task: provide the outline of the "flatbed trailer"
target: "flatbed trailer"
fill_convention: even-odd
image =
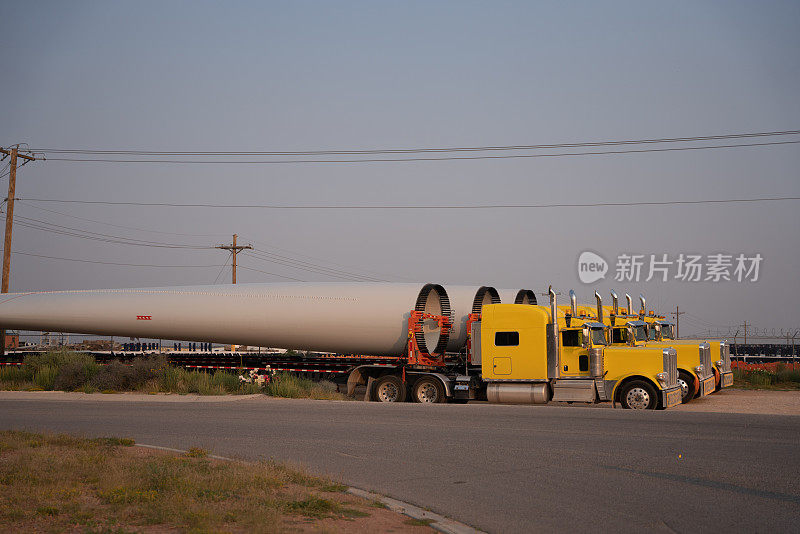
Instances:
[[[292,354],[268,352],[217,352],[161,351],[74,351],[83,354],[91,355],[99,363],[107,363],[114,360],[128,362],[136,358],[162,356],[172,365],[189,369],[208,370],[248,371],[252,370],[263,371],[268,368],[272,371],[285,372],[317,380],[325,379],[344,384],[352,369],[366,364],[378,367],[398,365],[403,358],[388,356],[305,354]],[[45,353],[45,350],[8,350],[0,365],[21,365],[26,356]]]

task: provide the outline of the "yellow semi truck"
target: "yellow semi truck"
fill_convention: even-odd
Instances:
[[[714,391],[715,383],[711,360],[711,345],[705,342],[678,344],[673,345],[666,341],[649,340],[649,326],[642,312],[638,315],[631,315],[632,299],[627,293],[628,309],[621,313],[618,304],[617,294],[611,290],[612,306],[603,308],[601,296],[595,291],[597,318],[605,317],[604,323],[611,328],[610,346],[640,346],[673,347],[677,353],[678,383],[681,388],[681,399],[683,403],[688,403],[694,398],[707,395]],[[574,291],[570,291],[570,296],[572,313],[586,314],[591,312],[589,307],[578,306]],[[642,309],[645,309],[645,298],[641,295]]]
[[[663,316],[658,316],[652,311],[646,313],[646,298],[640,294],[640,312],[635,314],[631,296],[626,293],[627,308],[623,309],[619,308],[617,294],[612,290],[612,306],[604,307],[608,319],[607,323],[612,326],[611,346],[627,344],[642,345],[650,344],[675,347],[678,351],[679,383],[682,387],[684,402],[688,402],[698,396],[702,396],[732,385],[733,379],[730,356],[730,344],[726,341],[688,339],[676,340],[674,325]],[[702,374],[695,368],[699,365],[693,355],[687,355],[681,346],[697,347],[706,342],[710,346],[711,362],[710,366],[706,357],[699,362],[705,368]],[[586,305],[576,305],[576,314],[590,318],[596,318],[595,310]],[[710,391],[708,372],[714,377],[714,389]]]
[[[733,375],[730,356],[730,343],[726,340],[720,341],[708,340],[711,349],[713,372],[715,380],[715,392],[733,385]],[[661,342],[674,346],[698,343],[698,340],[685,339],[679,340],[675,338],[675,326],[663,316],[656,315],[651,312],[643,318],[648,324],[648,339]]]
[[[483,306],[480,317],[471,322],[471,344],[465,362],[428,370],[417,366],[362,366],[354,370],[348,383],[348,391],[367,376],[367,398],[388,402],[406,398],[401,392],[410,390],[412,400],[423,402],[464,401],[485,399],[493,403],[522,403],[539,404],[555,401],[592,403],[606,401],[631,409],[665,409],[681,404],[681,391],[678,383],[677,352],[669,347],[648,347],[608,346],[609,328],[600,321],[578,321],[562,324],[564,317],[557,306],[555,292],[550,288],[550,307],[524,304],[488,304]],[[402,395],[390,396],[375,395],[373,391],[389,390],[398,390]],[[437,394],[433,395],[418,395],[424,388]]]

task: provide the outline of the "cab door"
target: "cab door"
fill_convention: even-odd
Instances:
[[[560,376],[564,377],[572,377],[589,376],[589,364],[588,351],[584,346],[584,336],[581,329],[564,329],[560,330],[561,346]]]

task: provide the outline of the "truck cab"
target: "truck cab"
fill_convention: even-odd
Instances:
[[[638,346],[666,346],[673,347],[678,355],[678,382],[681,387],[683,403],[687,403],[696,397],[700,397],[713,393],[715,386],[715,379],[711,361],[711,345],[705,342],[677,343],[672,340],[663,340],[658,337],[658,333],[654,324],[655,316],[646,314],[646,300],[640,295],[641,308],[639,314],[630,320],[632,307],[632,298],[626,294],[628,305],[624,319],[619,319],[615,322],[624,324],[612,326],[612,331],[627,326],[631,328],[633,336],[633,343]],[[611,291],[612,301],[610,319],[618,314],[617,294]]]
[[[585,318],[567,321],[566,313],[555,305],[555,294],[551,291],[551,307],[508,304],[493,304],[484,306],[480,323],[482,377],[487,383],[487,398],[491,402],[538,402],[556,401],[579,402],[618,401],[624,408],[643,409],[668,408],[680,403],[680,389],[677,383],[677,355],[674,349],[666,347],[608,347],[609,329],[604,323]]]
[[[730,344],[727,340],[717,341],[706,341],[710,346],[711,351],[712,369],[715,381],[715,392],[733,385],[733,375],[730,356]],[[701,342],[697,340],[676,340],[675,335],[675,325],[662,316],[649,316],[649,336],[651,340],[670,344],[672,346],[688,344],[692,345]]]

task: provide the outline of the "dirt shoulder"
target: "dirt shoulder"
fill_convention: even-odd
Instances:
[[[750,390],[728,388],[711,395],[693,400],[687,404],[683,404],[672,409],[676,411],[697,412],[754,414],[775,415],[800,415],[800,391]]]
[[[676,411],[778,415],[800,415],[800,391],[750,390],[728,388],[706,397],[695,399],[688,404],[684,404],[671,409]],[[191,394],[163,394],[121,393],[107,394],[95,393],[91,394],[53,391],[0,391],[0,400],[44,399],[62,402],[121,402],[144,403],[221,403],[244,402],[300,402],[300,400],[276,398],[261,394],[249,395],[225,395],[207,396]],[[601,403],[590,407],[602,409],[611,409],[611,403]],[[353,402],[351,401],[321,401],[325,402]],[[551,403],[558,406],[564,403]]]

